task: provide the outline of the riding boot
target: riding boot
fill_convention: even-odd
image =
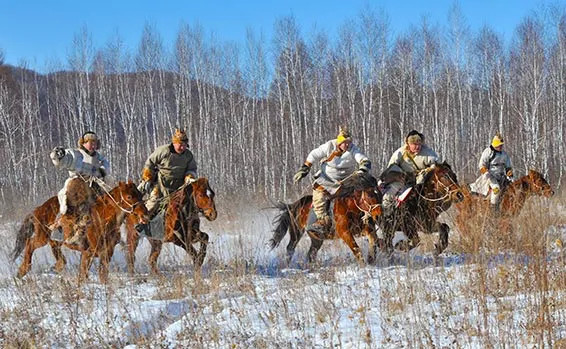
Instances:
[[[71,237],[65,241],[66,244],[84,248],[86,243],[86,231],[87,227],[90,222],[89,216],[83,215],[78,223],[75,227],[75,234]]]
[[[140,223],[136,224],[134,228],[138,233],[143,234],[148,237],[152,237],[151,228],[151,223],[149,222],[147,223]]]
[[[324,216],[320,218],[319,218],[312,224],[310,228],[314,230],[318,231],[324,234],[326,234],[331,227],[331,221],[329,216]]]

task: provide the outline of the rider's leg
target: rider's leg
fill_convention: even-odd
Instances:
[[[150,226],[150,222],[159,212],[160,201],[162,194],[157,186],[152,190],[148,199],[145,203],[146,209],[147,207],[149,218],[149,222],[146,224],[138,224],[134,227],[139,233],[143,232],[145,236],[152,237]]]
[[[63,188],[59,191],[57,195],[59,203],[59,210],[54,221],[48,228],[51,232],[51,238],[55,240],[63,240],[63,235],[61,225],[61,217],[66,213],[68,208],[67,203],[67,197],[66,193],[67,189],[67,184],[71,178],[67,179]]]
[[[492,211],[495,215],[499,215],[500,211],[501,192],[501,188],[498,182],[492,181],[494,182],[490,182],[491,193],[490,200]]]
[[[328,214],[328,194],[325,189],[321,187],[317,187],[313,189],[313,197],[312,201],[313,209],[318,220],[312,225],[314,228],[318,228],[327,229],[331,224],[330,218]]]
[[[393,212],[394,209],[397,205],[397,197],[400,192],[402,192],[405,187],[402,182],[392,182],[386,185],[385,191],[383,196],[382,207],[384,211],[384,215],[388,215]]]

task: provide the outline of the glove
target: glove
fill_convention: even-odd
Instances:
[[[359,166],[358,171],[357,169],[357,174],[361,174],[369,172],[369,170],[371,167],[371,163],[368,161],[362,161]]]
[[[482,166],[480,169],[480,172],[482,175],[488,172],[488,169],[486,167]]]
[[[310,166],[306,165],[308,164],[303,164],[301,167],[294,176],[293,178],[295,183],[297,183],[308,174],[310,170]]]
[[[101,178],[105,178],[106,176],[106,172],[104,168],[102,167],[98,169],[100,179]]]
[[[189,175],[185,176],[184,181],[185,184],[194,182],[195,181],[196,181],[195,177],[191,174],[187,174]]]
[[[55,157],[55,159],[60,160],[65,156],[65,149],[62,147],[55,147],[52,152],[52,156],[53,154]]]
[[[506,173],[506,176],[510,178],[514,177],[513,176],[513,171],[512,169],[508,169]]]
[[[141,181],[137,188],[142,194],[149,193],[151,190],[152,185],[151,182],[147,181]]]

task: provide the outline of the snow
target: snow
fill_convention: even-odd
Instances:
[[[86,283],[77,284],[78,253],[64,249],[68,263],[65,271],[59,275],[51,271],[54,261],[48,246],[35,251],[31,272],[21,280],[14,277],[21,258],[13,265],[8,256],[13,246],[17,223],[5,223],[0,226],[0,235],[6,243],[0,249],[0,346],[21,345],[70,348],[95,346],[136,348],[155,347],[238,347],[389,348],[412,347],[485,347],[490,345],[531,348],[561,346],[566,335],[566,300],[564,290],[564,251],[555,249],[548,255],[549,288],[542,293],[536,285],[535,264],[526,259],[494,256],[489,263],[474,264],[466,256],[449,251],[436,263],[429,252],[420,250],[408,254],[398,253],[390,262],[382,257],[376,265],[359,266],[346,246],[340,241],[325,242],[315,265],[309,266],[305,262],[309,239],[304,236],[290,265],[284,263],[286,239],[272,252],[268,248],[273,210],[251,210],[238,219],[202,223],[204,230],[209,233],[211,242],[201,274],[195,275],[190,257],[179,248],[166,243],[159,261],[162,277],[150,275],[146,262],[150,245],[145,241],[137,248],[136,275],[127,275],[124,253],[118,245],[111,267],[109,284],[99,283],[95,264]],[[360,239],[363,250],[367,253],[367,241]],[[563,228],[556,227],[556,233],[564,235]],[[540,322],[540,316],[547,317],[547,322]]]

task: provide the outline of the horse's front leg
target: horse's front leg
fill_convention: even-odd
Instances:
[[[370,224],[364,224],[364,227],[362,233],[363,235],[367,236],[368,240],[369,249],[368,251],[367,264],[371,264],[375,263],[376,259],[377,251],[377,239],[378,241],[376,230],[371,226],[372,222],[368,223]]]
[[[361,265],[365,264],[361,251],[354,238],[349,228],[350,222],[346,216],[341,215],[341,216],[336,217],[336,233],[348,246],[351,250],[358,261],[359,264]]]
[[[86,250],[81,253],[80,261],[79,276],[78,278],[80,283],[85,280],[88,279],[88,272],[92,263],[94,258],[94,254],[88,250]]]
[[[135,272],[135,252],[139,243],[139,237],[140,239],[139,233],[135,230],[134,226],[134,222],[131,217],[136,217],[134,216],[130,216],[126,219],[125,226],[126,232],[127,254],[126,258],[128,273],[132,276]]]
[[[198,233],[200,244],[200,248],[197,254],[196,258],[194,262],[196,267],[199,269],[203,265],[206,255],[209,238],[208,234],[199,231]]]
[[[157,275],[160,275],[159,269],[157,267],[157,261],[161,251],[162,247],[162,242],[158,240],[154,239],[149,239],[149,241],[151,245],[151,251],[148,260],[148,262],[150,266],[152,272]]]
[[[435,243],[435,253],[434,251],[435,256],[437,256],[443,252],[446,248],[448,245],[449,231],[450,229],[448,225],[444,223],[437,223],[439,234],[439,239],[438,243]]]
[[[99,255],[99,279],[101,283],[106,284],[108,280],[109,268],[109,264],[114,252],[114,248],[118,241],[107,241],[100,254]],[[116,231],[115,234],[119,234]]]
[[[61,250],[62,243],[56,241],[50,240],[49,239],[49,243],[53,254],[56,260],[56,265],[55,263],[54,270],[58,273],[59,273],[65,268],[66,264],[66,260]]]

